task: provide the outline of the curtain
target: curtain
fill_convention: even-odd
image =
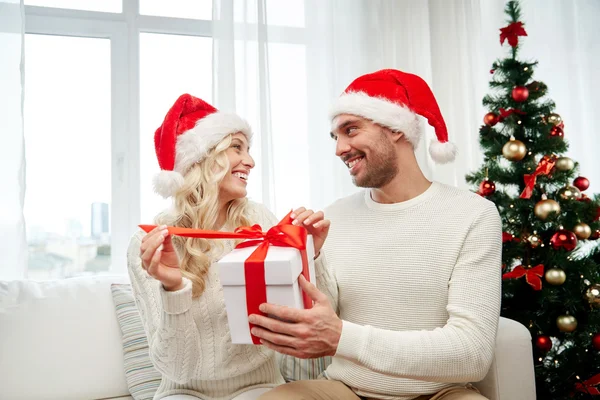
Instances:
[[[8,279],[17,279],[25,277],[27,262],[27,245],[25,237],[25,227],[23,213],[25,189],[25,168],[23,122],[23,52],[24,26],[24,9],[23,2],[18,0],[0,0],[0,47],[2,58],[0,65],[0,120],[2,124],[0,135],[2,142],[0,146],[0,183],[1,187],[0,196],[0,252],[1,258],[0,267],[2,277]]]

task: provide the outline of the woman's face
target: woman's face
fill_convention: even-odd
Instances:
[[[221,182],[219,187],[220,191],[219,195],[221,200],[226,203],[232,200],[245,197],[247,193],[246,187],[250,172],[255,165],[253,158],[249,155],[249,145],[246,137],[243,133],[239,132],[232,136],[232,142],[230,146],[226,151],[229,160],[230,168],[229,174],[227,174]]]

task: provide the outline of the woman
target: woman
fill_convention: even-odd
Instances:
[[[231,231],[240,226],[261,225],[264,231],[278,222],[264,206],[248,201],[246,187],[254,162],[248,151],[252,134],[248,124],[236,115],[222,113],[200,99],[184,94],[174,104],[155,134],[155,148],[161,170],[154,182],[156,191],[166,197],[173,196],[173,207],[156,218],[157,228],[146,234],[140,230],[131,240],[128,252],[128,268],[137,305],[148,336],[151,357],[155,366],[162,373],[162,381],[154,399],[253,399],[284,381],[278,369],[274,352],[262,346],[248,345],[232,345],[227,319],[222,289],[214,262],[234,248],[236,242],[229,240],[209,240],[193,238],[170,237],[165,226]],[[329,221],[323,219],[323,212],[314,213],[303,209],[296,210],[294,223],[306,225],[315,242],[315,254],[319,253],[328,231]]]

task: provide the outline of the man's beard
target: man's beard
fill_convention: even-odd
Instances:
[[[353,183],[358,187],[369,188],[380,188],[388,184],[398,174],[398,167],[395,153],[392,148],[392,144],[388,141],[384,131],[381,131],[381,136],[373,150],[368,161],[364,158],[365,168],[361,177],[357,175],[352,176]]]

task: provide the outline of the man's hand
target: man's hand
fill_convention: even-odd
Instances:
[[[292,211],[291,217],[293,220],[292,225],[303,226],[307,229],[308,234],[312,235],[314,246],[315,258],[319,255],[321,249],[327,237],[330,226],[330,221],[324,218],[324,214],[322,211],[314,212],[311,210],[307,210],[304,206]]]
[[[271,315],[284,321],[268,317],[254,314],[250,315],[249,322],[257,326],[253,327],[252,334],[260,338],[263,345],[280,353],[289,355],[299,358],[316,358],[324,356],[331,356],[336,353],[342,330],[342,320],[338,318],[327,297],[301,275],[299,279],[300,286],[310,297],[314,302],[313,308],[309,310],[303,310],[269,304],[262,304],[259,309],[266,314]]]

